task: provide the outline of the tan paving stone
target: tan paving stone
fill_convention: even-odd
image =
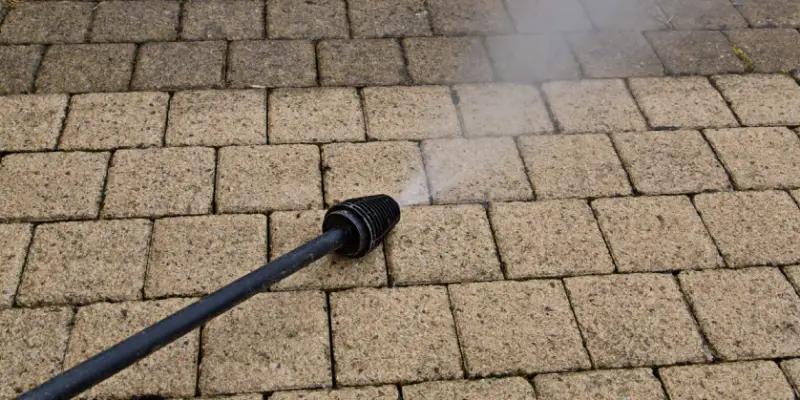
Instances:
[[[61,95],[14,95],[0,97],[0,151],[18,151],[51,149],[55,147],[57,140],[66,112],[68,97]]]
[[[58,1],[54,2],[29,2],[15,3],[14,7],[11,7],[0,28],[0,43],[78,43],[84,41],[90,22],[93,4],[86,2]]]
[[[173,148],[134,150],[120,150],[114,153],[109,169],[102,215],[106,217],[150,217],[176,215],[204,214],[211,212],[214,170],[214,148]]]
[[[629,31],[662,30],[671,28],[667,22],[669,17],[663,14],[655,0],[590,0],[582,3],[589,17],[596,27],[601,30],[622,31]]]
[[[371,142],[373,143],[351,144],[347,143],[323,145],[322,150],[322,168],[324,172],[325,201],[327,205],[333,205],[350,198],[382,193],[393,197],[403,205],[428,204],[428,188],[421,153],[417,144],[412,142]]]
[[[398,86],[396,87],[372,87],[363,89],[363,95],[368,134],[370,138],[381,140],[417,140],[444,137],[461,136],[461,129],[458,116],[451,95],[450,88],[443,86],[420,86],[406,87]]]
[[[659,271],[718,267],[723,265],[723,261],[706,229],[688,197],[682,196],[665,196],[661,197],[629,197],[594,200],[591,206],[596,210],[599,225],[607,240],[619,272],[644,271]]]
[[[621,274],[615,275],[567,278],[565,283],[576,317],[595,367],[601,368],[631,367],[709,361],[711,357],[704,348],[703,340],[682,297],[681,292],[673,276],[666,274]]]
[[[314,39],[337,38],[348,38],[349,32],[346,10],[345,0],[317,0],[309,2],[290,0],[272,0],[267,2],[267,21],[268,37],[272,39]]]
[[[715,190],[726,190],[731,186],[725,171],[716,158],[713,152],[699,132],[687,130],[679,131],[660,131],[613,133],[612,139],[633,184],[638,191],[645,194],[670,194],[693,193]]]
[[[786,360],[781,362],[780,365],[789,380],[794,386],[795,388],[800,387],[800,359],[795,358],[795,359]]]
[[[794,187],[800,186],[800,140],[795,133],[784,127],[770,127],[768,128],[748,128],[713,130],[706,130],[705,133],[720,159],[730,173],[737,188],[744,189],[762,189]]]
[[[408,69],[411,79],[417,83],[430,84],[449,84],[490,81],[493,77],[492,67],[487,52],[481,39],[472,37],[436,37],[434,38],[407,38],[402,41],[407,59]]]
[[[348,4],[349,21],[352,32],[354,38],[385,37],[426,36],[431,36],[431,29],[429,24],[428,15],[424,0],[350,0]]]
[[[560,282],[555,280],[536,280],[524,282],[511,281],[450,285],[449,290],[455,319],[467,371],[471,377],[516,373],[532,374],[542,372],[567,370],[590,367],[590,361],[585,350],[566,295]]]
[[[430,14],[431,25],[435,33],[442,35],[467,35],[472,34],[481,35],[513,32],[512,22],[506,11],[502,0],[428,0],[427,3]]]
[[[135,44],[91,44],[69,45],[54,45],[45,52],[41,67],[36,82],[36,88],[38,92],[52,93],[73,93],[123,91],[128,89],[133,67]]]
[[[724,97],[729,103],[743,125],[753,126],[768,125],[795,125],[800,124],[800,113],[796,113],[800,106],[800,88],[791,77],[782,74],[768,75],[751,74],[747,75],[727,75],[711,77],[713,81]]]
[[[27,46],[0,46],[0,70],[4,71],[0,78],[0,94],[27,93],[32,91],[35,74],[39,66],[43,50],[42,46],[34,45]]]
[[[315,390],[276,392],[269,397],[269,400],[394,400],[398,399],[398,392],[396,386],[388,386],[347,388],[342,388],[335,390]]]
[[[592,78],[617,78],[637,76],[659,76],[664,74],[664,68],[659,59],[643,35],[639,32],[579,32],[571,34],[567,37],[571,47],[586,76]]]
[[[433,201],[437,203],[447,203],[528,200],[534,197],[516,146],[512,138],[478,138],[476,139],[443,139],[424,141],[421,146]]]
[[[325,294],[321,292],[301,291],[297,292],[259,294],[208,323],[203,331],[203,357],[200,367],[199,391],[204,395],[228,393],[255,392],[331,386],[332,382],[331,374],[330,349]]]
[[[564,200],[527,203],[493,204],[490,208],[490,218],[495,233],[498,246],[508,277],[514,279],[532,277],[576,275],[594,273],[611,273],[614,269],[612,261],[591,210],[585,202],[577,200]]]
[[[659,374],[671,399],[676,400],[724,399],[737,400],[755,399],[772,400],[790,400],[795,398],[791,387],[777,365],[770,361],[756,361],[752,362],[726,363],[711,365],[682,366],[660,369]]]
[[[251,144],[265,144],[267,127],[266,102],[266,93],[261,90],[237,90],[215,91],[205,90],[203,91],[187,91],[175,93],[171,101],[169,115],[169,125],[166,131],[166,145],[171,146],[193,145],[216,146]]]
[[[498,136],[549,133],[554,130],[544,103],[537,89],[533,86],[497,83],[489,84],[458,85],[454,88],[458,101],[458,106],[464,126],[466,136]]]
[[[468,281],[502,280],[503,276],[497,256],[490,226],[484,210],[480,205],[413,207],[404,209],[401,220],[386,240],[387,260],[391,276],[396,283],[405,284],[444,283]]]
[[[276,210],[320,208],[322,204],[321,179],[319,168],[319,150],[313,145],[282,145],[278,146],[238,146],[222,148],[219,152],[218,169],[216,179],[216,201],[219,212],[227,213],[248,212],[264,212]]]
[[[509,378],[451,381],[426,382],[403,387],[403,398],[409,400],[457,399],[464,400],[496,399],[517,400],[535,400],[533,389],[524,378],[518,377]]]
[[[560,31],[580,31],[589,30],[593,28],[579,0],[545,0],[533,2],[526,0],[507,0],[506,5],[510,15],[514,21],[518,32],[523,33],[540,33]]]
[[[650,369],[628,369],[626,370],[611,370],[556,374],[546,374],[535,376],[534,381],[539,400],[547,400],[594,399],[599,400],[633,399],[652,400],[667,400],[659,381]]]
[[[155,1],[106,1],[97,3],[94,20],[92,25],[91,38],[92,42],[132,42],[165,41],[175,40],[178,35],[178,28],[180,9],[180,3],[176,1],[153,0]]]
[[[265,396],[259,393],[254,393],[250,394],[230,395],[217,396],[215,397],[192,397],[180,399],[177,400],[191,400],[195,399],[202,400],[263,400]]]
[[[461,378],[463,373],[461,367],[461,357],[455,328],[449,305],[447,292],[444,287],[424,286],[393,289],[357,289],[332,293],[330,299],[332,328],[333,354],[337,383],[343,385],[357,385]]]
[[[226,56],[226,41],[208,41],[206,42],[186,42],[146,43],[139,48],[137,64],[131,86],[138,90],[165,90],[219,87],[223,86],[225,60]]]
[[[793,0],[769,0],[765,1],[747,0],[743,0],[737,3],[737,8],[753,27],[800,27],[800,5]]]
[[[800,32],[794,29],[743,29],[724,32],[730,41],[751,58],[753,62],[753,71],[761,73],[778,72],[784,72],[800,66]]]
[[[694,199],[695,205],[729,266],[736,267],[770,264],[790,264],[800,261],[800,249],[797,245],[800,241],[800,212],[795,203],[787,193],[776,191],[764,192],[741,192],[706,194],[697,195]]]
[[[272,286],[272,290],[323,289],[338,289],[362,286],[385,286],[387,281],[383,247],[380,245],[362,258],[349,258],[333,254],[329,254],[299,271]],[[270,216],[270,255],[273,260],[321,234],[322,221],[325,212],[321,210],[310,210],[294,212],[273,212]]]
[[[631,190],[626,174],[608,136],[599,134],[589,135],[556,135],[521,137],[518,140],[520,151],[538,199],[597,197],[630,194]]]
[[[800,265],[795,265],[791,266],[783,267],[783,271],[791,283],[795,286],[796,290],[800,291]]]
[[[734,270],[686,271],[678,275],[681,285],[707,338],[719,357],[725,360],[786,357],[800,355],[800,343],[797,339],[800,322],[800,298],[778,268],[761,267]]]
[[[708,75],[718,73],[745,73],[744,63],[734,54],[732,46],[726,37],[719,31],[712,31],[693,30],[691,31],[658,31],[644,32],[646,36],[664,64],[667,73],[673,75]]]
[[[148,268],[144,290],[145,297],[192,296],[199,296],[207,294],[245,275],[265,263],[267,254],[267,218],[262,215],[215,215],[156,219],[153,230],[152,247],[149,254]]]
[[[543,84],[543,90],[546,98],[550,105],[557,126],[566,133],[626,131],[641,131],[646,130],[647,126],[636,105],[622,80],[585,80],[569,82],[551,82]]]
[[[39,225],[36,229],[17,296],[17,302],[24,306],[36,306],[52,304],[83,304],[101,301],[137,300],[141,298],[141,291],[144,281],[151,230],[151,223],[145,220],[69,222]]]
[[[320,75],[320,84],[327,86],[357,86],[380,85],[394,85],[406,82],[406,71],[401,48],[399,42],[394,39],[358,39],[354,40],[332,40],[319,42],[317,46],[318,68]]]
[[[230,43],[229,59],[227,75],[228,83],[234,88],[246,88],[254,86],[275,87],[302,87],[315,86],[317,75],[314,44],[310,41],[296,40],[267,40],[263,41],[235,41]]]
[[[168,93],[148,92],[135,92],[131,93],[94,93],[72,96],[70,109],[65,128],[58,147],[66,150],[84,149],[108,149],[132,147],[152,147],[161,145],[166,123],[169,98]]]
[[[53,308],[21,309],[0,310],[0,398],[12,398],[32,388],[61,371],[63,357],[66,351],[73,311],[69,308]]]
[[[633,78],[629,80],[631,91],[640,108],[652,126],[656,128],[698,128],[721,127],[735,127],[739,125],[720,94],[713,88],[705,77],[666,77],[662,78]]]
[[[0,204],[0,220],[17,220],[40,221],[63,219],[84,219],[97,217],[100,205],[103,184],[109,157],[109,153],[89,153],[77,152],[63,153],[50,153],[13,154],[4,156],[0,165],[0,196],[3,200]]]
[[[0,224],[0,264],[0,309],[11,307],[16,293],[27,254],[29,245],[32,235],[32,226],[29,224]]]
[[[309,88],[305,89],[281,89],[272,91],[269,96],[269,128],[268,132],[269,142],[273,144],[286,143],[307,143],[345,141],[363,141],[365,137],[364,117],[360,99],[355,88]]]
[[[82,395],[91,398],[127,398],[138,396],[190,397],[194,395],[196,383],[199,339],[199,331],[195,330],[180,338],[87,391]],[[193,299],[166,299],[157,301],[110,303],[98,303],[80,308],[75,319],[64,364],[64,368],[69,368],[167,316],[192,303]]]
[[[185,4],[182,17],[182,28],[181,35],[183,39],[194,40],[202,40],[225,39],[230,40],[259,39],[264,37],[264,3],[256,0],[238,0],[234,1],[216,0],[189,1]]]
[[[506,35],[487,37],[486,43],[496,71],[499,78],[506,81],[528,83],[550,80],[579,78],[581,74],[579,65],[575,60],[565,39],[559,35]]]
[[[658,0],[659,5],[665,14],[671,17],[670,23],[676,29],[701,29],[720,30],[740,28],[748,28],[747,23],[731,2],[724,0]]]

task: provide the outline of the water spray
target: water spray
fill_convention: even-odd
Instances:
[[[67,399],[75,396],[97,384],[223,313],[329,253],[334,251],[345,256],[354,257],[364,256],[376,247],[399,221],[400,211],[398,203],[385,194],[347,200],[330,208],[324,217],[321,235],[284,255],[225,286],[70,369],[18,397],[19,400]]]

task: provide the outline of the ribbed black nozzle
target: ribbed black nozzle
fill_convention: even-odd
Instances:
[[[400,208],[397,202],[387,195],[374,195],[346,200],[332,207],[327,211],[323,223],[323,232],[336,227],[349,227],[352,233],[345,245],[336,252],[351,257],[360,257],[368,253],[381,243],[388,232],[396,225],[400,218]]]

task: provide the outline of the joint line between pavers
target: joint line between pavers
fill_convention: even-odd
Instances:
[[[179,6],[177,23],[176,28],[176,41],[182,41],[183,39],[182,34],[183,36],[183,22],[185,6],[185,1],[179,1]]]
[[[395,385],[397,392],[397,400],[404,400],[404,396],[402,390],[402,386],[401,384],[397,384]]]
[[[69,353],[69,348],[72,341],[74,327],[77,321],[77,316],[79,307],[75,306],[71,306],[72,314],[67,326],[67,333],[66,342],[64,348],[64,352],[62,356],[59,364],[62,371],[65,369],[66,358]]]
[[[366,106],[366,102],[365,97],[363,91],[366,88],[355,88],[356,92],[356,96],[358,97],[361,111],[364,129],[364,141],[366,142],[370,141],[369,130],[369,120]]]
[[[583,349],[588,358],[593,369],[598,369],[596,362],[593,358],[592,354],[589,350],[587,345],[587,341],[580,321],[577,314],[568,288],[565,283],[563,278],[557,280],[560,282],[560,283],[568,302],[570,310],[574,319],[576,325],[578,329],[579,334],[581,338],[582,344]]]
[[[623,85],[627,93],[633,101],[639,113],[644,121],[646,126],[646,130],[651,131],[656,130],[647,116],[644,112],[637,99],[634,95],[632,90],[630,86],[630,78],[622,78]]]
[[[267,4],[268,0],[263,0],[260,2],[263,8],[262,15],[262,22],[261,20],[262,30],[263,34],[262,34],[260,39],[265,40],[269,39],[268,30],[268,15]]]
[[[707,79],[708,81],[713,88],[715,89],[725,102],[727,108],[729,109],[740,127],[746,127],[747,125],[743,123],[742,119],[740,117],[732,106],[732,102],[728,100],[721,89],[719,88],[715,79],[713,79],[713,75]],[[718,73],[714,75],[719,75]]]
[[[497,67],[496,67],[494,58],[492,56],[488,46],[486,42],[488,36],[480,36],[480,43],[489,62],[490,67],[492,75],[491,82],[503,81],[498,77]]]
[[[344,2],[345,10],[345,19],[347,24],[348,32],[348,39],[352,39],[354,38],[352,25],[351,20],[350,9],[349,0],[341,0]]]
[[[110,150],[109,155],[105,170],[101,192],[98,201],[98,210],[96,218],[91,218],[92,220],[99,219],[105,219],[103,216],[103,211],[105,204],[105,200],[107,189],[110,171],[114,157],[116,153],[116,150]]]
[[[172,102],[174,101],[174,97],[176,92],[172,91],[166,92],[168,96],[167,103],[167,108],[164,117],[164,121],[161,138],[161,146],[164,148],[168,147],[167,144],[166,139],[169,128],[170,120],[172,109]]]
[[[198,329],[198,344],[196,366],[195,393],[195,397],[200,397],[201,395],[200,387],[201,373],[201,365],[203,360],[204,352],[203,340],[205,328],[205,323],[196,329]]]
[[[54,151],[58,151],[60,148],[62,143],[62,139],[65,131],[66,130],[67,120],[71,111],[72,102],[75,95],[67,94],[67,101],[64,107],[64,111],[63,116],[60,122],[58,133],[56,137],[55,145],[53,149]]]
[[[604,243],[606,249],[612,261],[614,269],[612,273],[619,273],[618,262],[615,256],[611,246],[609,238],[607,238],[605,233],[601,226],[600,221],[597,210],[593,206],[593,201],[587,200],[587,205],[590,209],[593,215],[595,225],[600,233]]]
[[[413,81],[411,77],[408,58],[405,46],[402,45],[402,38],[392,38],[396,43],[400,50],[401,57],[402,57],[404,67],[403,71],[404,79],[404,83],[401,83],[401,85],[413,85]]]
[[[780,272],[784,277],[790,284],[790,285],[794,290],[797,295],[800,296],[800,289],[799,289],[794,285],[792,280],[785,270],[784,267],[777,267]]]
[[[677,277],[677,271],[673,271],[672,278],[679,290],[684,305],[689,313],[691,319],[694,326],[697,330],[703,343],[704,348],[706,348],[711,358],[711,362],[722,360],[718,352],[714,347],[705,331],[702,328],[696,315],[696,311],[692,302],[691,302],[689,297],[685,292]]]
[[[321,68],[319,54],[318,45],[319,47],[320,40],[312,40],[312,44],[314,49],[314,56],[316,76],[316,87],[321,87]]]
[[[715,147],[713,143],[708,137],[705,132],[706,129],[700,129],[700,135],[707,145],[712,151],[712,153],[715,159],[723,169],[728,179],[729,185],[730,183],[729,189],[734,190],[740,189],[737,186],[731,171],[724,161]]]
[[[468,363],[464,353],[457,322],[454,310],[454,306],[451,294],[449,285],[444,285],[446,290],[447,295],[450,314],[453,322],[453,326],[459,350],[461,361],[462,372],[465,379],[469,377],[469,372]]]
[[[134,43],[134,52],[133,57],[131,63],[131,75],[128,84],[128,91],[134,91],[133,86],[133,82],[136,75],[137,70],[137,66],[139,61],[141,45],[137,43]]]
[[[436,36],[437,32],[434,31],[434,25],[433,23],[431,10],[428,3],[429,0],[422,0],[423,6],[425,13],[426,20],[430,29],[431,35],[431,37]],[[401,37],[401,41],[402,43],[402,39],[406,39]]]
[[[217,194],[217,190],[219,185],[219,173],[220,153],[220,149],[214,146],[214,168],[212,176],[212,187],[211,210],[211,214],[214,215],[218,214]]]
[[[90,14],[90,18],[88,23],[86,32],[84,38],[84,42],[91,43],[92,41],[92,35],[95,21],[97,13],[97,10],[101,3],[99,1],[94,4],[91,10]]]
[[[723,253],[722,254],[721,248],[718,243],[707,224],[702,215],[702,213],[697,207],[695,203],[694,194],[688,196],[697,216],[701,219],[700,220],[704,227],[706,233],[711,239],[723,264],[723,267],[732,268],[729,265],[727,260]]]
[[[627,182],[628,182],[631,189],[633,195],[642,195],[642,193],[637,189],[632,180],[631,175],[629,171],[629,166],[627,167],[615,142],[611,133],[605,133],[606,136],[611,144],[613,150],[617,159],[622,167],[623,172],[625,173]]]
[[[334,347],[333,338],[332,313],[330,298],[330,294],[326,292],[325,295],[325,302],[327,318],[328,330],[328,334],[330,361],[330,366],[332,387],[336,389],[337,385],[335,363]]]
[[[145,291],[146,286],[151,266],[151,259],[153,251],[153,247],[155,232],[155,226],[156,220],[150,218],[150,234],[148,238],[148,244],[145,261],[145,267],[143,275],[142,286],[140,290],[140,299],[144,300],[147,299]]]
[[[564,133],[564,129],[561,125],[560,121],[556,118],[553,110],[550,103],[550,99],[548,98],[547,94],[543,89],[543,82],[536,83],[538,84],[533,85],[536,89],[541,98],[549,118],[552,123],[553,129],[553,134]]]
[[[225,58],[222,67],[222,84],[221,88],[230,88],[229,81],[229,69],[231,64],[230,61],[230,54],[231,40],[225,40]]]
[[[431,187],[431,182],[430,178],[428,174],[426,158],[421,146],[423,141],[418,141],[417,146],[423,166],[423,173],[425,176],[428,195],[428,204],[435,204],[433,200],[434,190],[432,186]]]
[[[655,376],[659,383],[663,393],[664,393],[666,399],[670,399],[670,397],[665,384],[660,374],[660,367],[653,367],[651,370],[653,375]]]
[[[20,289],[22,285],[22,281],[30,256],[33,246],[35,232],[38,225],[39,224],[35,224],[30,227],[30,238],[29,242],[26,247],[26,251],[22,266],[18,275],[17,284],[13,296],[11,304],[12,304],[12,307],[19,307],[18,298]]]
[[[518,137],[513,137],[514,145],[517,151],[517,154],[522,165],[526,181],[531,189],[532,196],[531,201],[535,201],[537,199],[536,190],[533,184],[528,166],[523,156],[522,151],[520,147]]]
[[[39,61],[35,70],[33,77],[33,81],[30,86],[32,94],[37,92],[37,83],[44,61],[46,55],[52,45],[50,44],[39,44],[40,48],[40,56]]]
[[[503,260],[500,250],[495,228],[492,223],[492,219],[490,215],[488,203],[484,203],[483,208],[490,228],[490,232],[495,250],[496,255],[504,280],[508,280],[509,279],[507,271],[506,264]]]

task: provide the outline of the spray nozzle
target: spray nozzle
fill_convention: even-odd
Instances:
[[[325,216],[322,229],[326,231],[338,227],[347,227],[351,232],[347,241],[336,253],[352,257],[361,257],[375,248],[383,239],[388,232],[396,225],[400,218],[400,209],[398,203],[388,195],[374,195],[346,200],[330,208]]]

